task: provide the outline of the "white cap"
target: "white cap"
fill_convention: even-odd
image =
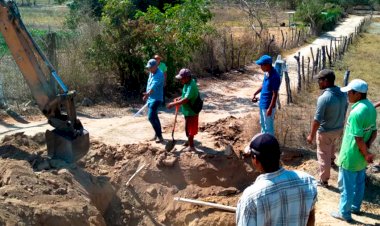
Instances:
[[[346,86],[341,88],[340,90],[343,92],[347,92],[351,90],[362,93],[367,93],[368,89],[368,85],[364,80],[358,79],[354,79]]]

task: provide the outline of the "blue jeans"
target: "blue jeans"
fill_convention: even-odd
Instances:
[[[340,196],[339,210],[342,215],[345,219],[351,219],[351,211],[359,211],[361,206],[362,201],[364,196],[365,184],[365,178],[366,174],[365,173],[366,169],[359,171],[354,172],[346,170],[341,167],[339,169],[338,184],[341,195]]]
[[[266,113],[267,109],[260,108],[260,119],[261,129],[261,133],[268,133],[274,136],[274,122],[275,108],[273,108],[271,116],[266,116]]]
[[[162,133],[160,121],[158,117],[158,108],[161,104],[163,102],[159,101],[155,101],[148,103],[148,118],[155,132],[155,135],[160,138],[162,137]]]

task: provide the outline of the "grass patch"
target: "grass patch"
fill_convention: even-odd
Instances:
[[[235,6],[228,6],[216,4],[211,7],[211,13],[214,15],[211,22],[217,26],[230,27],[250,27],[250,25],[246,13],[240,9],[237,5]],[[288,16],[285,10],[277,10],[277,21],[267,13],[262,15],[262,21],[265,25],[266,28],[271,27],[278,27],[280,23],[284,22],[288,26]],[[260,26],[257,23],[256,26]]]
[[[369,88],[368,95],[368,99],[373,102],[380,101],[380,94],[378,91],[380,88],[380,82],[378,72],[380,69],[380,63],[378,51],[380,47],[380,35],[365,32],[361,36],[361,37],[355,45],[349,49],[343,60],[336,65],[336,73],[340,76],[341,80],[346,69],[349,69],[351,73],[350,76],[350,81],[353,79],[361,79],[365,80],[368,84]],[[380,139],[378,135],[376,140],[372,148],[371,147],[371,151],[379,154]],[[377,123],[379,126],[380,118],[378,114]],[[380,21],[380,19],[376,20]]]
[[[379,77],[377,73],[380,69],[380,64],[379,55],[378,51],[380,47],[380,35],[373,34],[367,33],[363,33],[362,36],[354,46],[350,48],[350,49],[342,61],[337,64],[335,70],[341,80],[346,69],[350,70],[350,80],[355,79],[363,79],[368,83],[369,87],[368,98],[373,101],[377,101],[380,100],[380,93],[377,91],[380,87],[380,82]]]
[[[20,14],[23,21],[27,28],[46,29],[54,30],[58,30],[62,29],[64,25],[65,17],[70,10],[65,6],[47,6],[45,7],[19,7]]]
[[[46,51],[47,44],[46,43],[46,37],[49,32],[49,30],[34,29],[28,29],[28,30],[33,38],[43,51]],[[62,46],[64,42],[60,41],[61,40],[65,40],[73,38],[79,35],[72,31],[67,31],[61,30],[56,32],[57,37],[58,41],[57,42],[58,48],[64,48],[64,46]],[[7,45],[2,35],[0,35],[0,56],[6,55],[10,55],[10,53]]]
[[[37,6],[27,7],[19,7],[21,18],[29,32],[42,49],[45,49],[46,45],[45,40],[46,35],[49,31],[53,31],[57,33],[58,38],[69,37],[73,36],[73,32],[69,31],[66,31],[63,29],[65,18],[68,12],[68,8],[64,5],[49,5],[50,2],[53,3],[53,1],[43,1],[39,0],[41,1],[36,1]],[[10,54],[8,48],[2,35],[0,35],[0,56],[6,55]]]

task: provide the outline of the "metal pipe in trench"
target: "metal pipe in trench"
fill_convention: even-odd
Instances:
[[[177,197],[174,197],[174,201],[178,201],[183,202],[190,203],[198,205],[207,206],[216,208],[232,212],[236,212],[236,207],[227,206],[225,205],[202,201],[190,199]]]

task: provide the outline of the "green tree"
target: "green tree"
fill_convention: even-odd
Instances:
[[[168,66],[168,86],[174,85],[172,84],[173,77],[177,70],[191,60],[192,53],[202,42],[202,37],[210,30],[206,23],[211,17],[206,0],[186,0],[181,4],[172,5],[168,4],[161,10],[153,6],[148,7],[146,12],[139,11],[136,16],[136,6],[133,1],[125,0],[108,0],[103,8],[102,21],[104,24],[104,32],[98,37],[96,42],[93,47],[88,52],[88,56],[95,67],[115,71],[122,86],[129,90],[139,91],[145,86],[146,80],[146,76],[144,72],[144,66],[147,60],[157,53],[163,55]]]
[[[179,68],[185,66],[192,58],[193,52],[202,45],[205,34],[213,32],[213,28],[207,25],[207,21],[211,19],[211,14],[208,8],[208,2],[204,0],[185,0],[183,4],[179,4],[172,6],[166,5],[163,13],[157,7],[149,7],[146,13],[141,12],[137,14],[137,18],[142,18],[149,24],[154,26],[152,40],[147,39],[145,53],[150,56],[157,52],[161,53],[165,56],[168,67],[168,78],[169,86],[172,85],[174,75]]]
[[[322,16],[323,9],[323,5],[321,1],[317,0],[303,0],[297,7],[295,16],[297,20],[299,20],[309,24],[313,35],[318,35],[322,28],[323,22],[323,14]]]
[[[331,3],[324,3],[323,1],[315,0],[303,0],[297,7],[296,13],[295,15],[296,19],[305,23],[310,24],[311,30],[314,35],[318,35],[322,31],[327,31],[333,29],[341,16],[343,15],[343,9],[339,5]]]

